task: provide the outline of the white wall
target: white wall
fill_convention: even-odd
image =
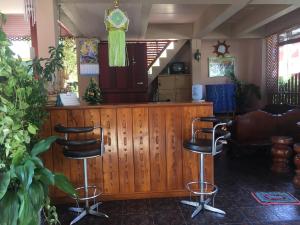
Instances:
[[[260,86],[262,77],[262,39],[235,39],[226,40],[226,44],[230,45],[229,51],[230,55],[235,57],[235,75],[240,79],[246,82],[253,83]],[[209,84],[217,84],[228,83],[229,79],[225,77],[218,77],[212,78],[208,77],[208,57],[215,56],[214,50],[213,46],[217,44],[217,40],[202,40],[201,45],[201,61],[200,59],[201,67],[201,72],[197,74],[194,78],[194,83]]]

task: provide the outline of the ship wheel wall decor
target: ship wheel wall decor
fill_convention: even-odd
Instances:
[[[215,45],[214,46],[214,52],[212,53],[216,53],[218,58],[220,56],[224,57],[226,55],[224,54],[229,54],[228,48],[229,50],[230,45],[228,45],[227,46],[226,41],[220,42],[222,41],[217,41],[219,42]]]

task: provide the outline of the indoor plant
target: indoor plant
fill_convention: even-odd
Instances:
[[[93,79],[91,78],[89,82],[89,84],[85,91],[83,98],[85,101],[92,105],[98,104],[103,102],[103,99],[100,88],[97,85]]]
[[[19,59],[14,58],[12,52],[9,48],[10,43],[7,38],[0,26],[0,210],[0,225],[38,225],[40,222],[40,211],[45,208],[45,215],[46,219],[49,224],[57,224],[58,220],[55,207],[50,206],[50,201],[48,195],[48,189],[49,185],[54,185],[71,195],[75,195],[76,193],[73,187],[63,174],[55,174],[43,166],[43,164],[38,155],[48,150],[57,137],[50,137],[44,140],[38,141],[37,134],[46,114],[45,109],[47,94],[44,84],[46,77],[42,74],[37,73],[35,78],[29,71],[30,67]],[[0,20],[3,21],[3,14],[0,13]]]
[[[235,85],[235,96],[234,96],[236,103],[236,110],[238,113],[242,113],[246,111],[246,108],[250,106],[252,98],[254,97],[258,99],[261,99],[260,89],[257,85],[253,84],[249,84],[239,80],[235,75],[234,73],[231,73],[227,75]]]

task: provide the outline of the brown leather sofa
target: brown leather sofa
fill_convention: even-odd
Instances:
[[[271,137],[280,135],[293,137],[295,142],[300,142],[300,129],[296,123],[300,121],[300,109],[293,109],[281,114],[273,114],[260,110],[255,111],[244,114],[245,115],[236,116],[234,120],[232,125],[231,130],[232,135],[229,141],[229,147],[232,149],[238,150],[251,147],[252,148],[267,148],[271,146]]]

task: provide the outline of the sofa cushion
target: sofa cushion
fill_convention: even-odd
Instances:
[[[279,135],[288,136],[290,136],[294,138],[294,141],[300,141],[300,128],[297,124],[297,122],[300,122],[300,109],[293,109],[281,115],[279,120],[278,123],[278,131]]]
[[[234,139],[241,144],[244,143],[257,142],[269,140],[271,136],[276,135],[278,128],[277,121],[279,117],[266,112],[258,110],[242,115],[236,117],[233,127],[234,132],[233,133],[233,139]]]

